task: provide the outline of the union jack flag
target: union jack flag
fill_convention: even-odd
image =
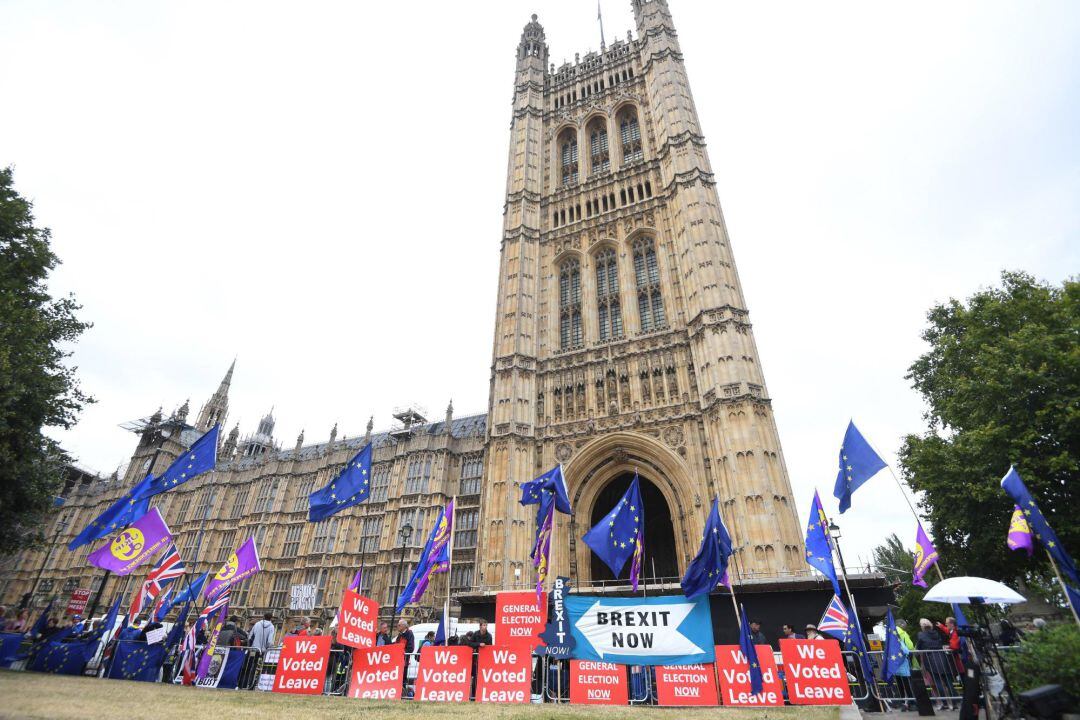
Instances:
[[[204,608],[194,626],[197,629],[207,624],[211,617],[216,613],[224,609],[229,605],[231,592],[227,590]]]
[[[162,592],[166,584],[184,575],[186,569],[174,544],[169,546],[169,550],[162,554],[133,599],[130,611],[129,618],[135,618],[141,611],[147,601],[153,602]]]
[[[840,598],[835,593],[818,625],[818,631],[830,634],[838,639],[844,640],[850,631],[850,620],[847,610]]]

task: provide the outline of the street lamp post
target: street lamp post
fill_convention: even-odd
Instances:
[[[407,521],[399,530],[399,536],[401,540],[401,550],[398,573],[399,577],[399,581],[394,584],[394,589],[390,599],[393,609],[389,629],[391,634],[393,633],[395,624],[397,617],[397,602],[398,596],[404,585],[403,571],[405,566],[405,553],[408,543],[413,531],[412,525]]]

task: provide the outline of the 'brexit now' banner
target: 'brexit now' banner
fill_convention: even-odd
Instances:
[[[677,665],[713,662],[715,657],[708,595],[692,599],[680,595],[646,598],[631,597],[627,598],[569,595],[565,600],[575,646],[571,656],[578,659],[637,665]]]

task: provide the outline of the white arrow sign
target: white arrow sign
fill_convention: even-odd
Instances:
[[[696,605],[692,602],[658,605],[654,604],[603,606],[598,599],[576,622],[575,627],[587,640],[601,658],[610,655],[649,656],[681,656],[705,652],[676,630]]]

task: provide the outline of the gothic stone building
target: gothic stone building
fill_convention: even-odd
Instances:
[[[365,566],[365,592],[387,605],[415,562],[440,505],[458,496],[453,571],[435,581],[425,601],[434,607],[447,590],[470,606],[499,589],[531,587],[535,579],[528,556],[534,534],[534,509],[519,506],[517,485],[562,462],[575,510],[574,516],[557,515],[552,570],[574,578],[578,587],[624,583],[594,558],[579,537],[605,513],[639,472],[646,512],[645,576],[652,585],[674,588],[699,543],[709,505],[716,495],[737,546],[732,572],[736,582],[806,576],[801,535],[769,397],[678,41],[666,0],[632,0],[638,33],[558,67],[550,63],[543,28],[533,15],[518,43],[488,415],[430,422],[414,411],[401,412],[393,430],[317,444],[282,450],[273,439],[274,417],[263,418],[257,433],[241,441],[235,427],[223,445],[218,469],[161,496],[158,506],[176,532],[182,557],[201,571],[217,565],[249,534],[258,538],[265,570],[244,584],[233,605],[250,611],[287,608],[292,585],[314,584],[322,616],[328,618],[356,567]],[[226,419],[231,370],[191,427],[185,409],[138,424],[139,444],[123,478],[75,481],[51,531],[67,539],[148,470],[161,471],[200,431]],[[308,492],[323,485],[368,441],[374,444],[373,494],[369,501],[320,523],[305,523]],[[55,552],[47,560],[37,599],[95,582],[82,553]],[[28,590],[46,553],[27,550],[6,576],[2,599],[10,604]],[[403,547],[400,529],[407,524],[415,529]]]

